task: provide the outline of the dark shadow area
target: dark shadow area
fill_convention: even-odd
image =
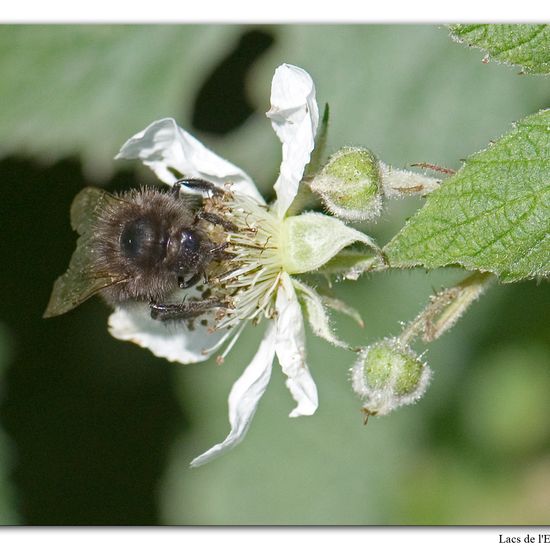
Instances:
[[[201,87],[195,101],[193,111],[192,124],[196,130],[222,135],[234,130],[242,124],[256,109],[249,100],[246,88],[246,78],[251,67],[273,44],[275,39],[272,33],[267,28],[249,30],[243,34],[233,50],[221,61]]]
[[[66,161],[47,168],[19,160],[7,160],[0,163],[1,194],[0,215],[3,229],[1,283],[3,294],[0,320],[6,325],[13,340],[13,360],[6,373],[0,406],[0,422],[15,446],[13,477],[22,522],[31,525],[152,525],[160,522],[157,504],[157,489],[173,438],[187,427],[174,392],[174,366],[133,345],[113,339],[107,332],[108,308],[96,297],[66,315],[46,320],[41,318],[54,281],[66,268],[75,246],[76,235],[70,228],[69,211],[72,200],[79,190],[86,185],[78,163]],[[116,178],[108,187],[120,189],[132,183],[130,174]]]

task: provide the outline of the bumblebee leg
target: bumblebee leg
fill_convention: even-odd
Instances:
[[[226,242],[215,246],[209,250],[209,253],[215,261],[228,260],[236,257],[234,253],[224,251],[230,244]]]
[[[189,288],[193,286],[198,282],[201,277],[201,273],[197,273],[188,280],[186,282],[183,276],[178,277],[178,285],[180,289],[185,289]]]
[[[198,178],[185,178],[177,181],[174,185],[179,184],[180,186],[184,186],[200,191],[214,195],[223,195],[225,192],[214,184],[206,180]]]
[[[168,321],[187,320],[192,319],[215,308],[226,308],[229,304],[216,299],[206,299],[208,300],[188,301],[177,304],[160,304],[154,303],[150,304],[150,310],[152,319],[162,321]]]
[[[181,183],[178,181],[176,181],[172,186],[171,191],[172,195],[176,197],[174,198],[178,198],[180,193],[181,187]]]
[[[234,232],[238,230],[237,226],[231,222],[216,214],[199,210],[197,213],[197,219],[201,219],[209,222],[215,225],[220,225],[226,230]]]

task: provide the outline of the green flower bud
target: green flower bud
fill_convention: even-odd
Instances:
[[[397,339],[385,339],[363,349],[360,353],[357,361],[352,368],[352,383],[354,391],[363,399],[364,411],[369,415],[385,415],[398,407],[415,402],[424,394],[431,376],[431,370],[409,347],[404,345]]]
[[[327,209],[336,216],[346,220],[357,221],[375,219],[380,213],[382,204],[381,181],[379,162],[375,155],[367,149],[347,147],[342,149],[332,156],[318,175],[311,181],[310,186],[312,190],[320,195]]]

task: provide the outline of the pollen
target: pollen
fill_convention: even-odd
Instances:
[[[272,319],[275,315],[275,297],[283,267],[279,248],[281,222],[266,206],[245,195],[237,195],[227,191],[220,197],[213,197],[208,200],[205,208],[234,224],[235,230],[225,230],[226,251],[232,257],[224,263],[222,270],[210,279],[210,284],[219,292],[223,294],[230,306],[216,323],[216,330],[235,326],[246,321],[260,322],[262,318]]]

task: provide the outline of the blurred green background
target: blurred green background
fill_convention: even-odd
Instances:
[[[110,338],[106,328],[107,308],[96,298],[62,318],[41,319],[54,279],[65,270],[76,241],[69,224],[70,201],[83,186],[92,184],[118,190],[155,179],[139,165],[112,161],[122,142],[155,119],[170,115],[221,155],[248,171],[269,199],[280,159],[280,146],[265,117],[273,69],[284,61],[306,68],[316,83],[319,104],[331,104],[330,152],[344,145],[368,145],[386,162],[404,168],[415,162],[429,162],[452,168],[510,128],[512,122],[549,105],[550,91],[547,78],[518,75],[515,69],[481,62],[482,54],[451,42],[444,27],[395,25],[173,26],[37,26],[0,26],[0,217],[2,229],[0,340],[0,524],[63,525],[240,524],[547,524],[550,519],[550,287],[532,282],[491,288],[449,334],[430,346],[425,356],[435,373],[431,386],[421,402],[363,426],[359,403],[347,378],[354,356],[308,335],[309,364],[319,388],[320,408],[314,417],[288,419],[293,403],[277,368],[245,441],[227,455],[199,469],[188,469],[189,460],[227,435],[227,393],[254,352],[262,330],[250,329],[220,367],[214,361],[188,366],[170,364],[137,347]],[[414,271],[372,275],[336,286],[337,294],[359,309],[367,327],[362,331],[346,319],[336,319],[340,335],[359,345],[399,332],[399,322],[413,318],[433,290],[462,278],[460,270]],[[412,200],[391,204],[378,223],[363,227],[381,243],[387,242],[422,201]]]

